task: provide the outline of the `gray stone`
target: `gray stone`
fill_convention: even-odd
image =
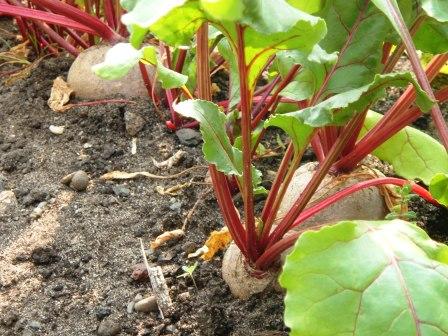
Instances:
[[[77,191],[82,191],[86,190],[89,183],[89,177],[86,172],[85,172],[81,170],[76,172],[73,175],[69,186],[73,189]]]
[[[33,320],[28,323],[28,327],[32,330],[36,330],[35,331],[42,329],[42,325],[39,321]]]
[[[136,113],[128,111],[126,111],[124,115],[125,126],[127,133],[131,136],[136,136],[144,127],[146,123],[146,120],[140,115]]]
[[[182,205],[182,203],[180,202],[175,202],[173,203],[168,207],[173,211],[178,212],[180,212]]]
[[[135,303],[134,310],[140,312],[146,312],[157,311],[158,309],[157,301],[155,296],[150,296],[148,297],[143,299]]]
[[[188,146],[196,146],[202,142],[202,138],[201,133],[193,129],[188,128],[184,128],[176,131],[176,135],[178,138],[181,144]]]
[[[121,185],[114,185],[112,188],[113,191],[116,196],[122,197],[126,197],[130,196],[131,192],[129,189]]]
[[[103,319],[100,323],[98,327],[97,332],[99,336],[114,336],[120,333],[121,329],[121,327],[117,320],[114,317],[110,316],[107,318]]]
[[[185,302],[190,300],[190,296],[191,297],[189,292],[183,292],[178,295],[178,300],[182,302]]]

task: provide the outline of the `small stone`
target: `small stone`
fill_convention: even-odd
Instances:
[[[121,197],[126,197],[130,196],[131,192],[129,189],[123,186],[119,185],[114,185],[112,188],[113,191],[116,196]]]
[[[146,121],[143,117],[136,113],[128,111],[126,111],[124,115],[124,118],[126,130],[129,135],[134,137],[135,136],[143,129],[146,123]]]
[[[36,209],[35,207],[30,215],[31,218],[33,219],[37,219],[41,217],[43,213],[44,210],[42,208],[38,207],[36,207]]]
[[[178,212],[180,212],[182,205],[182,203],[180,202],[175,202],[173,203],[168,207],[173,211]]]
[[[107,307],[101,306],[95,309],[95,314],[98,320],[101,320],[105,318],[111,314],[112,312],[110,307]]]
[[[36,331],[42,329],[42,324],[40,322],[33,320],[29,322],[28,325],[29,328]]]
[[[64,132],[65,127],[64,126],[60,126],[50,125],[49,128],[50,132],[56,135],[62,135]]]
[[[8,190],[0,192],[0,216],[2,216],[12,211],[17,207],[18,203],[15,195],[14,192],[10,191],[11,190]]]
[[[37,203],[42,202],[48,198],[49,197],[49,193],[48,192],[44,190],[34,189],[29,192],[24,198],[23,196],[22,203],[26,206],[33,205]]]
[[[127,310],[126,308],[128,314],[129,314],[133,313],[134,309],[135,302],[133,301],[132,301],[128,303],[127,308]]]
[[[186,301],[190,300],[190,293],[188,292],[183,292],[178,295],[178,300],[182,302],[186,302]]]
[[[111,316],[107,318],[103,319],[100,323],[98,327],[97,332],[99,336],[114,336],[120,333],[121,329],[121,326],[119,325],[117,320]]]
[[[76,172],[73,175],[69,186],[73,189],[77,191],[85,191],[89,183],[89,179],[88,174],[81,170]]]
[[[86,149],[92,148],[94,146],[90,143],[87,142],[83,144],[83,148]]]
[[[133,301],[136,302],[141,301],[143,299],[143,295],[139,293],[137,294],[136,295]]]
[[[142,312],[146,312],[157,311],[158,309],[157,301],[155,296],[150,296],[146,298],[144,298],[144,299],[137,302],[136,302],[134,307],[135,311]]]
[[[202,138],[201,134],[197,131],[189,128],[184,128],[176,131],[176,135],[178,138],[181,144],[192,147],[196,146],[202,142]]]
[[[172,334],[176,333],[177,331],[176,327],[173,325],[169,325],[164,329],[168,332]]]

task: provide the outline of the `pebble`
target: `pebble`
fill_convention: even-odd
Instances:
[[[107,318],[103,319],[100,323],[98,327],[97,332],[99,336],[114,336],[120,333],[121,329],[121,327],[118,323],[116,319],[111,316]]]
[[[143,299],[143,295],[139,293],[137,294],[136,295],[134,299],[134,302],[137,302],[142,300]]]
[[[128,314],[129,314],[133,313],[134,309],[135,302],[133,301],[132,301],[128,303],[127,308],[127,310],[126,308]]]
[[[16,208],[18,204],[15,194],[11,191],[7,190],[5,191],[0,192],[0,216],[4,215],[10,212]]]
[[[168,332],[173,334],[177,332],[177,330],[175,326],[173,325],[169,325],[164,329]]]
[[[178,300],[182,302],[186,302],[186,301],[190,300],[190,293],[188,292],[183,292],[178,295]]]
[[[40,322],[33,320],[28,323],[28,327],[33,330],[38,330],[42,329],[42,324]]]
[[[168,207],[173,211],[178,212],[180,212],[182,205],[182,203],[180,202],[175,202],[173,203]]]
[[[41,217],[43,213],[44,209],[47,204],[47,202],[40,202],[37,207],[33,209],[32,214],[31,212],[30,216],[32,219],[37,219]]]
[[[140,312],[146,312],[157,311],[158,309],[157,301],[155,296],[150,296],[148,297],[143,299],[135,303],[134,307],[135,311]]]
[[[97,307],[95,311],[95,314],[98,320],[101,320],[105,318],[110,315],[111,315],[112,312],[110,307],[109,307],[99,306],[101,307]]]
[[[136,136],[144,127],[146,123],[146,121],[143,117],[136,113],[128,111],[126,111],[124,115],[125,126],[127,133],[131,136]]]
[[[68,185],[73,189],[77,191],[85,191],[89,183],[89,177],[85,171],[79,170],[63,177],[61,180],[61,183]]]
[[[65,127],[64,126],[60,126],[50,125],[49,128],[50,132],[56,135],[62,135],[64,132]]]
[[[193,129],[188,128],[184,128],[176,131],[176,135],[178,138],[181,144],[192,147],[196,146],[202,142],[202,138],[201,133]]]
[[[22,202],[25,206],[36,204],[36,203],[45,201],[49,196],[49,192],[42,190],[35,189],[30,191],[27,195],[23,197]]]
[[[121,185],[114,185],[112,188],[113,191],[116,196],[121,197],[126,197],[130,196],[131,192],[129,189]]]

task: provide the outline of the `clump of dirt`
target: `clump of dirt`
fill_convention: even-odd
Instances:
[[[147,100],[137,100],[127,104],[112,104],[73,108],[63,113],[54,113],[46,104],[54,78],[67,73],[73,58],[62,57],[55,59],[44,59],[32,72],[30,77],[17,81],[12,86],[0,85],[0,116],[3,124],[0,130],[0,191],[11,190],[17,202],[0,220],[0,334],[5,336],[20,335],[93,335],[106,330],[122,335],[251,335],[267,331],[284,332],[282,295],[274,292],[262,293],[244,302],[235,300],[220,276],[222,252],[211,262],[201,262],[193,275],[197,286],[188,278],[178,278],[183,272],[181,266],[193,264],[195,260],[188,260],[186,255],[200,247],[212,230],[220,229],[223,224],[211,187],[203,182],[207,170],[199,145],[191,147],[182,145],[176,135],[167,130]],[[185,215],[199,198],[200,202],[186,228],[186,235],[179,240],[170,242],[156,251],[145,250],[150,263],[162,267],[174,304],[171,312],[161,319],[158,312],[144,313],[128,312],[129,305],[138,294],[145,295],[151,290],[148,281],[139,282],[131,278],[132,266],[142,262],[139,237],[148,245],[160,233],[182,227]],[[98,179],[102,174],[115,170],[131,172],[146,171],[159,175],[173,175],[192,167],[198,167],[178,178],[160,180],[144,178],[114,182]],[[145,119],[145,126],[137,136],[137,154],[131,155],[132,139],[127,133],[124,116],[129,111]],[[90,183],[86,192],[76,192],[60,182],[63,176],[81,169],[89,174]],[[157,169],[150,158],[163,161],[180,149],[188,153],[177,166],[168,169]],[[155,190],[155,186],[168,187],[188,183],[192,184],[176,196],[161,195]],[[66,126],[63,135],[51,134],[49,125]],[[38,207],[43,210],[35,215]]]

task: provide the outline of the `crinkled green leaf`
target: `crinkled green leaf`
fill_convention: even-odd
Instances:
[[[391,30],[390,25],[387,20],[377,8],[368,1],[327,0],[323,9],[316,14],[324,19],[327,23],[328,33],[319,45],[329,53],[338,52],[338,59],[335,65],[329,65],[323,69],[332,74],[320,93],[320,97],[325,98],[334,94],[340,93],[363,86],[371,82],[376,74],[381,72],[382,47],[385,39]]]
[[[243,23],[249,26],[261,34],[268,35],[286,32],[292,29],[300,19],[302,21],[300,12],[283,0],[244,0],[245,6],[245,14],[241,21]]]
[[[162,18],[170,13],[174,9],[185,4],[189,0],[172,0],[168,1],[164,0],[136,0],[130,1],[128,0],[124,2],[124,8],[129,9],[128,13],[124,14],[122,17],[122,22],[126,25],[131,25],[135,24],[143,28],[148,28]]]
[[[422,4],[422,7],[429,16],[434,18],[439,21],[444,22],[448,22],[448,2],[445,0],[421,0]]]
[[[242,154],[240,150],[232,146],[225,129],[226,115],[220,110],[218,106],[211,102],[202,100],[186,100],[174,106],[175,111],[185,117],[197,120],[200,124],[200,129],[204,141],[202,149],[206,159],[209,163],[214,164],[219,171],[231,175],[242,176],[242,164],[238,163],[242,161]]]
[[[305,148],[309,144],[310,138],[313,132],[313,128],[303,123],[301,119],[289,114],[275,114],[265,121],[264,127],[279,127],[288,134],[292,141],[296,152],[299,152]]]
[[[318,45],[315,45],[311,53],[307,54],[296,50],[283,52],[279,53],[276,58],[276,64],[281,75],[285,76],[289,70],[294,64],[298,64],[303,65],[295,79],[282,90],[281,95],[284,97],[300,101],[311,97],[318,89],[322,84],[327,73],[327,68],[336,62],[338,58],[337,53],[329,54]]]
[[[128,26],[129,33],[130,31],[129,41],[134,48],[139,49],[145,38],[147,33],[148,33],[148,29],[146,28],[142,28],[139,26],[135,24]]]
[[[429,190],[432,195],[439,203],[444,205],[448,207],[448,174],[444,173],[438,173],[432,178],[429,186]]]
[[[213,18],[221,21],[237,21],[241,19],[245,8],[243,2],[240,0],[200,0],[201,7],[205,10],[205,12]]]
[[[302,234],[296,243],[293,252],[287,257],[279,283],[286,289],[285,306],[285,324],[291,329],[290,336],[412,336],[440,336],[448,334],[448,320],[445,313],[448,309],[448,246],[432,241],[424,231],[412,224],[399,220],[392,221],[347,221],[315,231],[309,231]]]
[[[170,14],[157,21],[157,22],[150,26],[151,32],[161,40],[172,46],[181,46],[190,45],[193,37],[199,28],[205,20],[204,14],[199,7],[199,3],[195,1],[196,2],[188,2],[184,5],[173,9]]]
[[[182,74],[172,70],[164,66],[159,62],[157,65],[158,77],[158,79],[161,83],[163,89],[169,89],[178,88],[183,86],[187,83],[188,79],[188,76]]]
[[[314,46],[326,35],[326,26],[324,20],[299,11],[291,7],[288,19],[284,19],[285,22],[293,18],[295,23],[289,30],[274,33],[267,35],[251,28],[246,28],[244,36],[245,40],[245,45],[246,61],[249,67],[248,73],[249,85],[253,88],[260,73],[271,56],[280,51],[285,50],[298,50],[306,54],[312,53]]]
[[[418,130],[411,127],[406,127],[373,151],[373,154],[382,160],[389,162],[393,167],[395,172],[399,175],[410,180],[419,179],[428,185],[435,173],[448,173],[448,155],[444,147],[437,141],[428,135]],[[361,132],[361,138],[365,133],[376,125],[383,116],[370,110],[365,120],[364,126]]]
[[[417,104],[423,111],[427,111],[432,107],[433,103],[415,80],[410,73],[393,73],[384,75],[376,75],[372,83],[359,88],[350,90],[333,96],[326,100],[314,106],[298,111],[286,114],[291,115],[301,119],[306,124],[313,127],[320,127],[330,125],[338,125],[343,124],[355,114],[361,112],[372,103],[386,95],[385,89],[390,86],[405,87],[410,83],[414,85],[417,93]]]
[[[310,14],[312,14],[316,12],[321,9],[325,0],[287,0],[288,3],[298,9]]]
[[[413,38],[415,45],[417,49],[427,53],[435,54],[439,54],[443,53],[448,52],[448,23],[446,22],[443,23],[431,18],[427,18],[420,28],[416,33]]]
[[[236,59],[231,46],[228,40],[225,38],[218,43],[218,50],[220,54],[227,62],[229,66],[229,109],[233,108],[239,103],[240,99],[240,89],[238,73],[238,67]]]
[[[137,64],[142,55],[141,51],[132,47],[132,45],[128,43],[118,43],[108,50],[102,63],[94,65],[92,69],[99,77],[110,80],[118,79],[124,76]]]

